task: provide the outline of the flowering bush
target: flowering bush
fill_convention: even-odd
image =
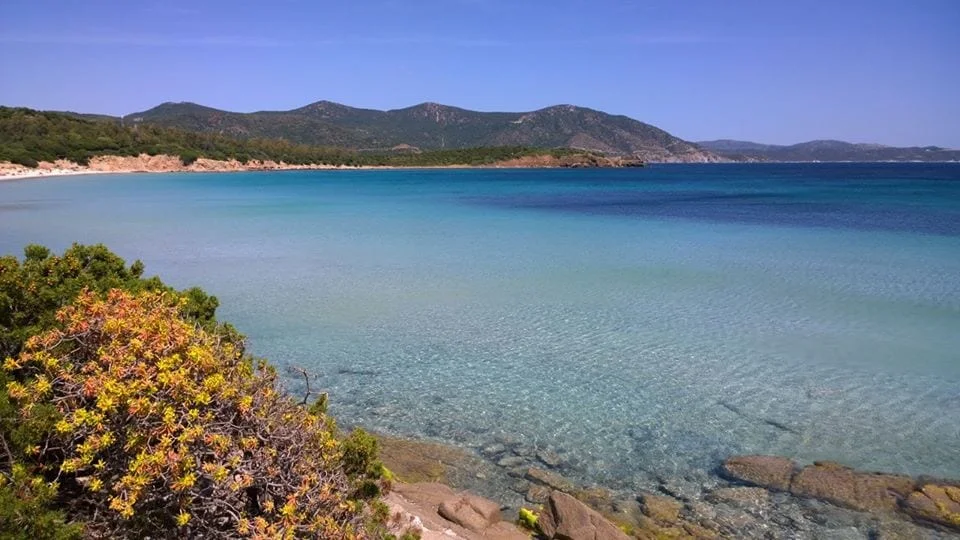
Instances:
[[[10,375],[6,393],[18,409],[18,426],[37,435],[24,450],[29,465],[59,490],[59,499],[69,514],[83,516],[87,535],[114,537],[281,537],[362,538],[364,503],[356,498],[358,483],[369,483],[370,477],[350,478],[332,420],[303,408],[279,390],[275,371],[265,363],[251,360],[234,341],[206,330],[180,316],[185,301],[164,291],[135,294],[112,289],[105,298],[85,289],[72,304],[56,313],[57,327],[30,338],[17,358],[7,358],[2,368]],[[370,469],[351,462],[350,469]]]

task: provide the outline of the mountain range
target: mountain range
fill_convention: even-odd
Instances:
[[[410,107],[385,111],[352,107],[328,101],[319,101],[299,108],[285,111],[231,112],[188,102],[170,102],[120,118],[81,114],[76,115],[88,119],[121,121],[129,126],[146,124],[246,138],[282,139],[297,143],[372,151],[415,152],[430,150],[512,146],[539,148],[571,148],[637,158],[650,162],[715,162],[738,161],[756,162],[861,161],[960,161],[960,151],[933,146],[900,148],[875,144],[858,144],[833,140],[819,140],[790,145],[773,145],[725,139],[693,143],[679,138],[655,126],[624,116],[571,105],[559,105],[528,112],[482,112],[434,103],[424,103]]]
[[[630,118],[570,105],[560,105],[529,112],[481,112],[433,103],[425,103],[407,108],[385,111],[355,108],[327,101],[320,101],[294,110],[239,113],[216,109],[192,103],[165,103],[149,110],[124,116],[126,125],[145,123],[194,131],[219,133],[244,138],[280,138],[299,143],[369,150],[409,151],[482,147],[517,146],[551,148],[573,148],[634,157],[653,162],[711,162],[728,160],[672,135],[659,128]]]
[[[724,140],[702,141],[695,143],[700,147],[735,161],[811,162],[815,161],[838,162],[846,161],[863,162],[886,161],[960,161],[960,151],[935,146],[917,147],[895,147],[876,144],[859,144],[833,140],[817,140],[791,145],[771,145],[752,142],[722,139]]]

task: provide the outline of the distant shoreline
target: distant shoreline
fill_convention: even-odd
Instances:
[[[268,161],[243,164],[233,160],[223,161],[201,158],[189,166],[183,165],[178,158],[171,156],[142,156],[135,157],[115,156],[100,156],[91,160],[91,165],[84,166],[62,160],[54,162],[42,162],[35,168],[0,161],[0,181],[10,181],[71,176],[111,174],[166,173],[262,172],[275,171],[313,170],[328,171],[480,169],[551,169],[574,168],[624,168],[624,165],[585,165],[535,162],[522,158],[504,162],[476,165],[463,164],[426,166],[368,165],[357,166],[314,164],[302,165]],[[874,164],[960,164],[960,161],[761,161],[739,162],[725,162],[693,163],[677,162],[654,162],[645,165],[785,165]]]
[[[367,165],[292,164],[267,160],[251,160],[243,163],[236,160],[218,160],[199,158],[189,164],[184,164],[179,157],[167,155],[154,155],[142,154],[138,156],[98,156],[90,159],[89,164],[83,165],[61,159],[54,162],[41,162],[34,168],[8,162],[0,162],[0,181],[95,174],[169,173],[184,172],[231,172],[305,170],[353,170],[466,169],[549,168],[607,168],[640,167],[645,164],[641,161],[622,158],[608,158],[584,154],[564,156],[541,155],[527,156],[486,164],[458,164],[427,166]]]

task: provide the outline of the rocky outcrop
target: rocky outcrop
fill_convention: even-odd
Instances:
[[[597,512],[569,495],[555,490],[550,496],[545,509],[538,521],[539,526],[543,534],[547,539],[567,540],[629,540],[628,536]]]
[[[404,484],[400,483],[384,499],[391,511],[391,530],[397,536],[410,529],[419,531],[423,540],[528,540],[528,536],[515,526],[503,520],[497,503],[470,493],[458,492],[443,484],[435,483]]]
[[[929,522],[944,526],[960,532],[960,486],[929,484],[910,494],[904,502],[905,511],[913,517],[921,521]]]
[[[795,468],[794,462],[786,458],[775,456],[749,455],[732,457],[725,461],[722,468],[723,473],[727,476],[740,481],[778,491],[789,491]]]
[[[818,462],[797,471],[793,462],[785,458],[770,456],[739,456],[728,459],[722,467],[724,474],[736,480],[776,491],[786,491],[797,497],[826,501],[835,505],[880,516],[890,516],[894,519],[905,514],[917,521],[960,531],[960,486],[946,482],[925,481],[920,484],[909,476],[858,471],[834,462]],[[744,490],[753,488],[729,488],[713,491],[707,499],[716,502],[740,502],[754,500],[759,503],[761,499],[756,493],[734,493],[736,489]]]

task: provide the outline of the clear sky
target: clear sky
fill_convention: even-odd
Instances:
[[[192,101],[229,110],[291,109],[323,98],[359,107],[390,109],[431,101],[480,110],[529,110],[560,103],[570,103],[635,117],[689,140],[732,138],[772,143],[791,143],[821,138],[903,145],[937,145],[960,148],[960,0],[525,0],[147,0],[0,0],[0,104],[115,114],[137,112],[167,101]]]

